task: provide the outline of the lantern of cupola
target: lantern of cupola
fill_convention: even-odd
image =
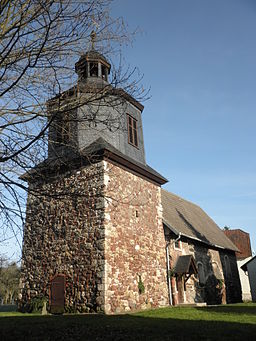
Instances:
[[[110,72],[111,66],[107,59],[100,53],[94,49],[96,34],[94,31],[91,34],[91,49],[81,56],[79,60],[75,65],[75,70],[78,75],[78,81],[87,83],[90,82],[97,83],[101,83],[105,84],[108,83],[108,77]]]

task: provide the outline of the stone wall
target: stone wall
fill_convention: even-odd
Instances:
[[[105,311],[108,313],[116,313],[120,312],[153,307],[159,307],[168,305],[168,294],[166,272],[166,266],[165,243],[162,222],[162,216],[161,197],[160,187],[119,167],[108,162],[105,162],[105,175],[104,179],[105,183],[105,233],[106,237],[105,244],[105,275],[106,279],[105,286]],[[140,285],[146,289],[142,292]]]
[[[56,274],[63,274],[66,278],[65,306],[67,311],[95,311],[104,310],[104,292],[103,288],[104,276],[104,233],[103,162],[98,163],[74,172],[60,175],[51,181],[31,184],[27,204],[26,226],[24,232],[21,286],[22,302],[28,302],[34,297],[49,296],[50,281]],[[32,191],[38,192],[33,194]]]
[[[57,275],[64,275],[66,280],[65,297],[66,311],[102,311],[108,313],[115,313],[140,309],[165,306],[169,304],[168,294],[165,243],[169,241],[170,268],[173,268],[178,255],[193,255],[197,264],[202,263],[204,274],[204,283],[199,283],[198,275],[192,275],[186,283],[183,295],[184,303],[205,302],[209,304],[229,303],[241,301],[241,289],[234,252],[212,248],[208,248],[205,244],[182,237],[180,249],[175,248],[174,241],[176,237],[170,230],[163,230],[162,221],[161,190],[159,186],[119,166],[106,161],[99,162],[65,174],[61,174],[50,180],[31,183],[27,204],[27,215],[24,233],[21,285],[21,302],[28,302],[34,297],[48,297],[52,278]],[[172,277],[171,284],[174,302],[179,303],[176,278]]]
[[[48,297],[52,277],[58,275],[64,275],[66,279],[65,305],[66,311],[103,311],[107,313],[113,313],[168,305],[168,294],[166,272],[165,242],[162,224],[162,212],[160,187],[120,167],[105,161],[97,163],[73,172],[58,176],[50,181],[31,184],[27,205],[27,215],[24,235],[21,286],[22,302],[28,302],[34,297]],[[35,189],[38,193],[32,194]]]
[[[198,263],[202,263],[203,273],[203,282],[200,283],[198,274],[192,275],[186,283],[184,293],[184,303],[200,303],[205,302],[209,304],[233,303],[241,301],[241,289],[239,276],[235,259],[235,253],[227,250],[220,250],[216,248],[208,248],[206,244],[191,240],[183,237],[181,238],[180,249],[176,248],[174,243],[176,236],[166,228],[165,231],[166,240],[169,241],[170,267],[173,268],[178,257],[182,255],[193,255],[198,269]],[[173,303],[175,304],[181,303],[177,287],[177,283],[174,276],[171,281],[172,285]],[[230,269],[226,269],[224,262],[224,257],[230,265]]]

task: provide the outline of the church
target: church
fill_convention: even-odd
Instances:
[[[46,298],[51,313],[70,312],[103,312],[109,314],[180,304],[211,304],[241,301],[241,290],[235,254],[238,250],[211,219],[197,206],[161,188],[168,180],[146,164],[144,147],[142,117],[143,105],[123,90],[115,88],[109,83],[110,63],[101,53],[92,48],[81,57],[74,67],[79,79],[75,86],[47,103],[49,115],[48,158],[36,167],[21,177],[29,186],[23,241],[20,304],[25,304],[36,298]]]

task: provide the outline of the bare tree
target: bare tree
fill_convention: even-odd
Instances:
[[[124,73],[119,64],[118,69],[113,69],[110,87],[101,89],[88,98],[78,102],[72,95],[67,107],[65,91],[73,88],[76,80],[74,66],[78,58],[90,47],[91,41],[90,35],[93,29],[97,32],[97,48],[107,56],[119,49],[120,44],[128,42],[133,36],[126,31],[126,26],[121,18],[113,19],[110,15],[110,8],[111,0],[89,0],[85,1],[67,0],[0,0],[0,242],[21,234],[20,227],[23,221],[23,217],[27,188],[25,184],[19,180],[19,176],[47,157],[46,141],[48,129],[55,122],[61,112],[71,111],[76,107],[106,98],[113,89],[124,88],[124,92],[120,91],[120,101],[124,95],[130,94],[140,100],[144,95],[134,71],[128,69]],[[55,98],[55,109],[49,113],[49,103],[50,98]],[[110,118],[104,117],[105,125],[109,126]],[[97,121],[96,115],[92,118],[83,117],[87,119]],[[65,98],[65,106],[63,106],[62,98]],[[115,129],[121,128],[115,124]]]
[[[17,266],[16,263],[7,263],[9,262],[2,257],[4,256],[0,256],[0,299],[1,303],[6,304],[13,304],[14,300],[16,300],[18,295],[18,288],[19,284],[20,270]]]

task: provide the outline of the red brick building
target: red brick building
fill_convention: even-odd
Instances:
[[[249,257],[252,256],[252,252],[251,248],[250,237],[249,233],[246,232],[240,229],[232,229],[228,230],[224,230],[225,235],[234,243],[234,245],[240,250],[236,252],[236,256],[238,260],[241,260]]]

